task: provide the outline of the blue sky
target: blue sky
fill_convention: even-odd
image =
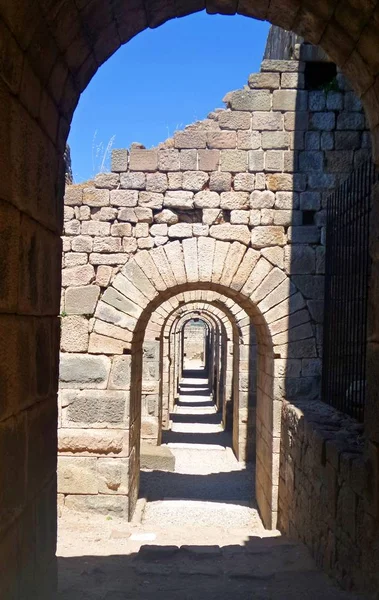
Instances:
[[[113,139],[113,148],[127,148],[133,142],[141,142],[148,148],[156,145],[172,135],[174,131],[204,117],[215,108],[223,106],[222,99],[226,92],[245,86],[249,74],[259,69],[269,28],[268,24],[246,17],[211,15],[202,12],[187,17],[170,21],[156,29],[142,32],[121,48],[101,67],[83,94],[75,113],[69,138],[75,183],[84,181],[92,177],[99,171],[107,144]]]

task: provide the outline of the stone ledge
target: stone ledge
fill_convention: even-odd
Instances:
[[[175,472],[175,457],[169,448],[161,446],[155,446],[141,443],[140,462],[141,469],[157,470],[164,471]]]

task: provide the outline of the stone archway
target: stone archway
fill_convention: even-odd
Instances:
[[[129,431],[128,470],[129,482],[128,486],[129,516],[133,512],[138,493],[139,451],[141,408],[142,346],[145,328],[154,310],[179,293],[198,289],[216,291],[230,298],[246,311],[256,329],[258,349],[257,409],[257,500],[266,528],[275,527],[277,511],[276,498],[278,485],[280,422],[282,400],[291,389],[298,389],[298,377],[287,374],[284,359],[288,354],[297,359],[309,357],[310,347],[316,353],[314,337],[304,346],[291,339],[291,325],[288,321],[293,295],[300,299],[301,295],[285,273],[277,267],[262,272],[263,257],[259,260],[241,244],[241,261],[230,282],[230,264],[227,251],[235,252],[235,243],[222,242],[225,246],[224,253],[215,253],[216,241],[208,238],[206,245],[194,238],[183,242],[171,242],[158,252],[154,251],[145,252],[143,264],[138,259],[138,254],[129,261],[100,298],[95,311],[94,332],[95,342],[99,339],[97,331],[122,323],[124,331],[130,332],[132,339],[128,357],[123,355],[125,344],[123,340],[115,340],[116,353],[108,348],[107,367],[110,373],[104,380],[105,394],[117,399],[126,410],[125,429]],[[96,392],[86,390],[82,382],[82,392],[72,392],[78,385],[70,375],[74,361],[105,360],[102,356],[90,356],[92,346],[99,354],[99,348],[90,341],[89,354],[63,356],[61,379],[65,388],[63,395],[67,397],[70,388],[74,398],[96,396]],[[281,341],[287,336],[287,344],[275,345],[275,326],[271,324],[279,318],[284,322],[287,317],[287,330],[278,334]],[[74,411],[78,401],[72,400],[70,405]],[[111,297],[118,308],[107,303]]]
[[[21,598],[27,596],[14,565],[18,562],[21,569],[35,572],[35,586],[40,598],[52,598],[54,587],[54,540],[38,548],[32,543],[26,559],[16,543],[18,528],[29,527],[29,511],[43,513],[43,525],[33,522],[33,531],[54,530],[55,500],[56,399],[58,376],[58,327],[56,317],[59,311],[60,241],[63,187],[63,153],[72,115],[80,94],[98,68],[120,45],[147,27],[155,27],[168,19],[206,8],[210,12],[234,14],[237,8],[234,2],[200,2],[135,4],[131,7],[120,4],[113,13],[108,2],[99,0],[90,4],[69,2],[62,5],[57,2],[26,3],[20,0],[1,5],[2,32],[8,60],[0,64],[2,108],[0,123],[3,143],[0,165],[2,180],[2,200],[0,208],[2,218],[1,257],[3,280],[1,295],[1,363],[6,366],[2,374],[4,395],[1,422],[2,434],[13,441],[22,439],[29,451],[19,452],[19,445],[15,442],[10,459],[2,470],[1,489],[8,490],[4,499],[4,525],[1,545],[4,556],[12,558],[5,567],[4,589]],[[376,6],[365,2],[330,4],[291,1],[283,2],[238,3],[240,14],[264,19],[303,35],[309,41],[320,44],[344,70],[364,102],[373,136],[376,156],[379,127],[377,49],[379,45]],[[379,428],[375,403],[371,402],[368,413],[367,428],[374,443],[379,441]],[[14,501],[13,475],[15,467],[26,474]],[[377,352],[377,336],[370,344],[371,359],[374,366]],[[376,279],[377,252],[375,243],[372,252],[375,262],[373,283]],[[373,288],[373,317],[377,309],[376,292]]]

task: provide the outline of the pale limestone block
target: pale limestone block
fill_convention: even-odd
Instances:
[[[167,286],[162,277],[150,253],[146,251],[136,253],[135,261],[157,290],[160,291],[167,289]],[[124,287],[127,287],[128,291],[123,293],[129,297],[130,286],[127,280],[120,274],[116,279],[116,286],[123,286],[117,288],[123,291]],[[139,297],[138,296],[136,288],[133,292],[133,299],[138,302],[142,306],[146,306],[143,295]]]
[[[278,112],[254,112],[252,116],[252,129],[262,131],[283,131],[283,115]]]
[[[225,261],[229,248],[230,244],[225,242],[220,241],[216,241],[213,263],[212,268],[212,282],[219,283],[220,279],[224,266]]]
[[[260,225],[261,221],[261,211],[258,209],[253,209],[249,211],[249,225],[252,226],[256,226]]]
[[[70,428],[58,429],[58,450],[60,454],[65,453],[69,453],[78,456],[102,455],[107,456],[128,456],[129,432],[127,431],[107,429],[90,429]]]
[[[292,192],[284,192],[278,191],[275,196],[275,208],[282,210],[291,210],[299,208],[299,194]]]
[[[265,171],[271,171],[275,172],[284,170],[284,154],[282,151],[274,150],[269,150],[265,152]]]
[[[253,150],[248,152],[248,165],[249,171],[262,171],[264,168],[264,152],[261,150]]]
[[[180,172],[170,172],[167,174],[168,178],[168,189],[171,190],[180,190],[182,187],[182,173]]]
[[[164,250],[173,273],[175,278],[178,285],[185,284],[187,281],[186,270],[184,260],[183,249],[181,244],[178,240],[174,242],[171,242],[164,247]]]
[[[192,224],[190,223],[178,223],[174,225],[170,225],[168,229],[168,234],[169,238],[187,238],[192,236]]]
[[[280,226],[258,226],[252,230],[251,235],[251,243],[252,247],[257,248],[263,248],[269,246],[284,246],[286,242],[286,237],[284,232],[284,228]]]
[[[100,288],[96,285],[85,285],[87,286],[70,287],[66,290],[65,299],[65,312],[69,315],[91,315],[93,314],[100,295]]]
[[[145,189],[146,183],[146,177],[145,173],[141,172],[128,172],[120,174],[120,187],[127,190],[131,189],[132,190],[141,190]]]
[[[111,156],[111,172],[118,172],[127,171],[128,167],[128,156],[129,154],[127,149],[113,149]]]
[[[62,402],[62,406],[67,405],[64,400],[67,395],[69,403],[72,394],[70,390],[78,388],[92,388],[105,390],[108,381],[111,365],[110,358],[103,356],[91,356],[87,354],[80,354],[62,353],[60,356],[60,386],[62,389],[66,388],[66,392],[59,394],[63,397]]]
[[[256,190],[251,193],[250,198],[250,208],[254,209],[273,208],[275,201],[275,194],[272,192],[267,190],[265,191],[260,191]]]
[[[94,457],[64,457],[60,456],[58,459],[58,493],[67,494],[97,494],[98,487],[97,468],[97,459]]]
[[[241,150],[221,150],[221,171],[227,171],[235,173],[247,171],[247,166],[248,152]]]
[[[165,209],[158,213],[154,216],[154,220],[157,224],[161,224],[172,225],[177,223],[179,219],[177,214],[169,209]]]
[[[124,266],[121,272],[126,278],[150,300],[153,300],[157,295],[157,290],[152,284],[138,265],[138,264],[135,260],[131,260]],[[155,250],[150,253],[154,260],[154,253],[156,252]]]
[[[248,112],[226,110],[219,113],[218,120],[219,125],[221,129],[238,130],[246,130],[250,128],[251,120],[251,116]]]
[[[242,89],[228,94],[228,103],[233,110],[240,111],[269,111],[271,108],[271,94],[269,90],[256,90]]]
[[[280,74],[273,72],[263,72],[259,73],[255,73],[250,75],[248,80],[248,84],[251,89],[258,89],[265,88],[273,90],[280,88]]]
[[[150,236],[149,237],[139,238],[137,240],[137,248],[140,249],[150,249],[154,247],[154,238]]]
[[[153,213],[151,208],[141,207],[139,206],[134,209],[137,221],[140,222],[152,223],[153,221]]]
[[[290,139],[289,134],[285,132],[273,131],[264,131],[262,134],[262,147],[264,150],[283,149],[289,149],[290,145]]]
[[[62,270],[62,287],[75,286],[81,286],[90,284],[95,278],[95,274],[94,269],[92,265],[86,264],[86,265],[74,267],[66,268]]]
[[[193,209],[193,196],[194,196],[193,192],[187,191],[169,191],[165,193],[164,201],[164,205],[166,208],[189,209]]]
[[[107,237],[95,237],[93,243],[93,252],[106,253],[114,253],[121,252],[122,248],[121,247],[121,238],[115,237],[111,237],[105,238]]]
[[[89,346],[88,351],[92,354],[102,354],[106,355],[123,354],[125,348],[129,347],[127,343],[122,341],[95,333],[91,333],[89,340]]]
[[[264,258],[262,256],[256,263],[252,271],[248,277],[242,288],[242,294],[249,297],[273,268],[271,263]]]
[[[294,215],[292,210],[275,210],[274,213],[274,225],[281,225],[286,227],[291,225],[293,222]]]
[[[293,60],[282,60],[268,59],[264,59],[261,64],[261,72],[269,71],[282,73],[283,72],[303,72],[305,67],[305,63],[301,61]]]
[[[274,265],[282,269],[284,268],[284,248],[277,246],[266,248],[261,249],[261,255],[263,256]]]
[[[138,191],[134,190],[126,190],[122,189],[120,190],[112,190],[110,193],[110,205],[118,207],[133,207],[137,206],[138,200]]]
[[[133,237],[124,237],[122,242],[123,250],[126,253],[132,253],[136,252],[138,246],[137,243],[137,239]]]
[[[94,182],[96,188],[102,188],[108,190],[114,189],[118,187],[119,183],[119,173],[100,173],[95,176]],[[87,201],[82,203],[87,204]]]
[[[249,194],[246,192],[221,192],[221,208],[229,210],[242,209],[249,209]]]
[[[225,259],[224,267],[220,279],[220,284],[229,287],[232,280],[241,262],[246,251],[246,246],[237,242],[233,242],[229,247],[228,253]]]
[[[306,111],[300,112],[302,111],[291,111],[284,114],[284,127],[286,131],[307,131],[309,124],[309,113]],[[276,114],[281,114],[279,113],[273,113]]]
[[[205,190],[197,193],[194,198],[194,206],[197,208],[216,208],[220,206],[220,196],[217,192]]]
[[[287,88],[304,89],[304,74],[299,72],[291,73],[282,73],[281,78],[281,88]]]
[[[98,491],[101,494],[112,494],[127,495],[129,490],[129,458],[100,458],[97,463]]]
[[[167,175],[164,173],[155,172],[157,173],[148,173],[146,176],[146,191],[150,192],[163,193],[168,189],[168,182]]]
[[[274,219],[274,210],[272,209],[264,208],[260,210],[261,214],[261,218],[260,223],[262,225],[273,225]]]
[[[240,291],[245,284],[247,280],[257,263],[260,257],[260,253],[252,248],[248,248],[238,269],[234,275],[230,285],[231,288]]]
[[[262,300],[280,284],[286,279],[286,275],[282,270],[275,266],[267,275],[265,278],[250,296],[253,302],[257,304]]]
[[[85,220],[89,220],[91,217],[91,212],[90,207],[86,206],[80,206],[79,209],[79,213],[77,217],[78,219],[82,221]]]
[[[138,206],[145,208],[154,209],[158,209],[158,210],[162,209],[163,203],[163,194],[154,192],[146,191],[140,191],[138,201]]]
[[[202,223],[209,226],[215,224],[219,223],[221,222],[223,218],[223,214],[221,210],[216,208],[217,209],[204,209],[202,215]]]
[[[239,173],[235,175],[233,184],[235,191],[243,191],[252,192],[255,188],[255,175],[251,173]]]
[[[96,279],[95,283],[101,287],[106,287],[109,285],[111,278],[113,270],[110,266],[101,265],[97,268],[96,273]]]
[[[81,227],[81,235],[102,236],[110,236],[110,227],[111,227],[110,223],[103,222],[99,221],[95,221],[91,220],[92,221],[86,221],[82,222]]]
[[[215,238],[219,240],[230,241],[239,241],[247,245],[249,244],[250,238],[250,231],[248,226],[242,225],[233,225],[229,223],[223,224],[210,226],[210,236]]]
[[[299,111],[307,110],[308,98],[308,93],[304,91],[292,90],[275,90],[273,93],[273,97],[272,106],[273,110],[288,111],[300,110]]]
[[[95,207],[108,206],[110,202],[110,194],[109,190],[105,189],[97,189],[94,187],[83,188],[83,204],[91,207]]]
[[[118,212],[119,211],[115,208],[106,207],[102,207],[99,209],[92,209],[92,212],[91,217],[93,220],[106,221],[113,221],[117,218]]]
[[[230,173],[222,172],[213,172],[210,176],[210,184],[209,188],[211,191],[218,192],[229,191],[231,188],[232,178]]]
[[[196,237],[204,236],[208,236],[209,234],[209,225],[203,225],[199,223],[194,223],[193,226],[193,235]]]
[[[217,171],[219,166],[220,158],[220,154],[218,150],[204,150],[198,150],[199,169],[202,171]]]
[[[268,189],[275,192],[280,191],[290,191],[301,192],[305,190],[306,186],[306,176],[302,174],[279,174],[269,174],[267,177],[267,183]]]
[[[111,235],[117,237],[130,237],[132,234],[132,227],[130,223],[116,223],[111,226]]]
[[[269,324],[295,312],[302,309],[306,306],[304,298],[301,293],[296,291],[289,299],[289,296],[285,298],[280,300],[276,306],[267,311],[265,315],[266,320]]]
[[[130,152],[130,158],[129,165],[130,171],[156,171],[158,167],[158,150],[151,150],[132,148]]]
[[[197,170],[198,166],[198,149],[184,149],[180,151],[180,167],[182,171],[191,170]]]
[[[151,226],[150,230],[150,234],[153,236],[167,236],[168,228],[168,227],[167,223],[164,223],[160,224],[155,224]]]
[[[230,223],[232,224],[236,224],[249,225],[250,219],[250,211],[244,210],[232,210],[230,216]]]
[[[76,236],[80,233],[81,229],[81,225],[79,220],[73,219],[74,220],[66,221],[64,224],[64,235],[68,236],[73,235],[71,236]]]
[[[211,131],[207,133],[207,142],[208,148],[213,149],[235,149],[237,145],[237,133],[231,130],[229,131],[221,130],[219,131]]]
[[[138,238],[141,237],[147,237],[149,234],[149,224],[147,223],[137,223],[134,228],[134,237]]]
[[[198,251],[199,273],[199,281],[210,282],[212,277],[212,267],[216,241],[210,237],[199,237],[198,242]]]
[[[74,219],[75,213],[74,209],[72,207],[68,206],[64,206],[64,221],[68,221],[72,219]]]
[[[197,241],[197,238],[191,238],[189,239],[184,239],[182,243],[183,250],[184,254],[184,258],[185,268],[187,276],[187,280],[189,283],[198,281],[199,274],[198,271]]]
[[[65,260],[64,266],[67,267],[79,266],[82,265],[87,264],[88,260],[88,255],[85,253],[70,252],[66,252],[64,256],[64,262]]]
[[[158,152],[158,167],[160,171],[180,171],[180,163],[179,150],[171,148],[169,149],[160,149]]]
[[[266,177],[265,173],[256,173],[255,176],[255,189],[258,190],[262,190],[262,191],[266,189]]]
[[[66,186],[64,200],[64,205],[69,206],[79,206],[82,204],[83,188],[78,186],[73,185]]]
[[[131,355],[125,355],[123,356],[115,356],[112,360],[112,365],[110,374],[109,385],[109,389],[118,390],[129,390],[131,382]]]
[[[124,313],[101,301],[100,301],[96,308],[95,316],[99,319],[130,331],[134,331],[136,320],[128,315]]]
[[[157,269],[165,283],[168,288],[172,287],[176,285],[176,280],[166,253],[165,252],[163,247],[159,247],[153,249],[150,254],[157,268]]]

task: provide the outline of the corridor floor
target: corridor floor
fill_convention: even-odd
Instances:
[[[147,471],[141,473],[141,491],[135,520],[131,523],[105,516],[85,517],[65,511],[59,521],[59,544],[58,548],[60,585],[59,600],[298,600],[353,600],[359,597],[342,591],[324,574],[318,571],[306,548],[280,536],[279,532],[265,532],[254,503],[253,468],[237,462],[230,446],[230,435],[223,431],[220,419],[209,393],[207,379],[182,379],[179,402],[172,416],[172,427],[163,440],[172,451],[176,460],[175,472]]]

